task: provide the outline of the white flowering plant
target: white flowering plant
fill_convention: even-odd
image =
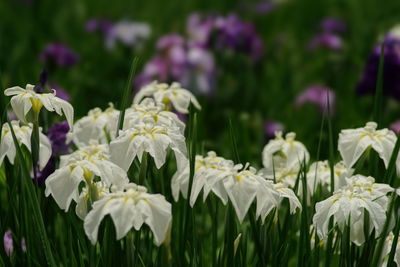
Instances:
[[[204,153],[205,148],[214,146],[202,143],[197,117],[202,113],[199,102],[193,94],[176,83],[169,84],[153,82],[139,90],[129,106],[129,99],[118,108],[111,103],[107,109],[93,108],[84,116],[73,123],[73,108],[68,102],[58,99],[56,92],[39,94],[31,84],[25,89],[16,86],[5,90],[18,120],[4,120],[0,138],[0,171],[6,182],[6,189],[13,204],[9,211],[21,225],[17,230],[24,240],[30,259],[50,265],[128,265],[185,266],[189,265],[238,266],[254,265],[258,266],[317,265],[387,265],[399,262],[397,243],[400,229],[397,173],[400,168],[399,150],[400,144],[395,133],[388,129],[378,129],[378,122],[367,122],[365,127],[342,130],[338,138],[338,154],[330,143],[330,159],[323,160],[303,144],[293,131],[284,134],[280,130],[258,151],[256,157],[247,157],[247,150],[242,148],[233,124],[229,128],[230,148],[217,154],[214,150]],[[67,120],[60,144],[60,132],[54,137],[43,119],[55,114],[41,112],[43,106],[49,112],[65,115]],[[56,145],[70,147],[61,153]],[[188,114],[186,121],[176,112]],[[329,130],[330,141],[334,140],[333,132]],[[66,245],[64,249],[55,249],[60,244]],[[15,219],[5,216],[6,222]]]

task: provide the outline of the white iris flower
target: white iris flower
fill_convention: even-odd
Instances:
[[[243,170],[240,171],[224,180],[224,186],[233,205],[240,222],[242,222],[255,197],[257,196],[257,217],[261,217],[263,222],[267,216],[272,210],[274,208],[279,208],[281,201],[285,198],[289,199],[291,213],[294,213],[297,207],[302,208],[299,201],[292,190],[281,184],[274,184],[260,176],[255,169],[246,165]]]
[[[88,115],[78,120],[74,125],[72,133],[69,133],[68,138],[70,140],[72,139],[75,144],[80,147],[84,146],[89,145],[91,140],[96,140],[101,144],[105,144],[109,142],[115,135],[117,128],[118,121],[119,111],[114,108],[112,104],[104,111],[99,108],[95,108],[89,111]]]
[[[257,207],[256,216],[261,218],[263,223],[269,213],[275,208],[280,208],[281,203],[284,199],[288,199],[290,208],[290,212],[291,214],[295,213],[297,208],[301,210],[302,206],[299,200],[293,191],[285,185],[281,183],[274,184],[272,181],[263,179],[258,179],[260,183],[260,188],[257,193]]]
[[[87,186],[83,187],[81,192],[77,201],[76,209],[75,210],[77,215],[83,220],[84,220],[88,212],[92,202],[96,201],[103,198],[103,197],[108,195],[109,193],[114,192],[117,190],[115,186],[111,186],[104,182],[100,181],[101,182],[97,182],[91,183],[90,188]]]
[[[313,194],[319,185],[328,190],[330,190],[331,178],[331,171],[328,160],[324,161],[320,161],[312,163],[307,174],[307,181],[309,189],[311,194]],[[346,184],[346,178],[350,177],[355,170],[351,168],[347,168],[343,161],[341,161],[334,165],[333,171],[334,177],[334,190],[336,190],[342,186]]]
[[[127,171],[136,156],[141,161],[143,153],[147,152],[154,158],[155,164],[158,169],[165,163],[168,148],[171,148],[174,152],[178,167],[178,169],[183,168],[186,163],[186,148],[185,139],[178,127],[167,127],[163,125],[154,123],[139,123],[126,130],[121,131],[119,136],[110,143],[111,160]]]
[[[255,169],[246,165],[244,168],[242,164],[235,164],[231,161],[217,156],[212,150],[206,157],[196,156],[195,169],[190,199],[190,205],[193,207],[202,189],[203,191],[203,203],[211,191],[220,199],[224,205],[230,200],[234,208],[240,222],[242,222],[252,203],[257,197],[257,217],[261,217],[263,221],[273,208],[278,208],[282,200],[285,198],[289,199],[291,212],[295,211],[297,207],[301,207],[300,203],[292,190],[280,184],[275,184],[271,181],[269,181],[257,174]],[[187,167],[177,172],[172,179],[171,184],[173,195],[176,201],[178,200],[180,190],[184,197],[187,197],[189,178],[189,167],[187,162]]]
[[[207,157],[196,155],[195,162],[195,173],[194,173],[192,189],[190,199],[190,205],[193,207],[202,189],[203,191],[203,201],[205,201],[210,191],[220,198],[224,205],[227,203],[228,199],[227,193],[223,185],[222,180],[228,176],[232,175],[232,171],[234,167],[234,163],[230,160],[225,159],[216,155],[217,154],[213,151],[208,152]],[[179,191],[181,191],[184,197],[187,198],[189,182],[189,163],[187,163],[185,168],[176,172],[171,181],[171,187],[173,196],[176,202],[179,198]]]
[[[151,122],[168,127],[178,127],[182,135],[184,135],[185,124],[181,121],[175,113],[165,110],[165,105],[161,103],[157,103],[151,98],[146,98],[138,104],[133,104],[131,108],[127,109],[124,122],[123,130],[131,128],[138,123],[142,123]]]
[[[388,262],[389,256],[393,242],[394,236],[395,235],[391,232],[390,232],[385,240],[384,247],[382,251],[383,258],[382,259],[382,263],[381,267],[386,267]],[[394,262],[396,263],[396,267],[400,265],[400,239],[398,239],[395,251],[394,260]]]
[[[285,138],[282,137],[282,132],[275,132],[276,137],[267,144],[264,148],[262,153],[262,157],[264,168],[271,170],[273,169],[278,170],[285,167],[300,166],[303,162],[307,163],[310,157],[308,151],[304,145],[300,141],[295,140],[296,134],[292,132],[286,134]]]
[[[140,103],[143,98],[148,97],[153,97],[157,103],[164,103],[168,109],[170,102],[176,111],[185,114],[189,113],[188,109],[191,102],[200,111],[201,107],[194,95],[188,90],[181,87],[179,83],[175,82],[170,85],[163,83],[159,83],[155,81],[141,88],[134,98],[134,104]]]
[[[0,150],[0,166],[7,155],[7,157],[11,164],[14,164],[14,160],[16,155],[16,150],[13,139],[11,130],[8,123],[4,123],[2,127],[1,135]],[[20,125],[19,121],[11,121],[11,124],[14,131],[19,144],[25,146],[31,153],[31,144],[32,124],[21,126]],[[39,166],[42,170],[46,165],[52,154],[52,150],[50,142],[46,135],[43,134],[41,128],[39,128]]]
[[[94,203],[91,211],[86,216],[84,222],[84,229],[92,244],[96,244],[97,240],[98,232],[101,222],[106,215],[110,215],[114,223],[117,240],[123,238],[130,230],[133,226],[138,231],[144,223],[148,225],[153,233],[155,244],[160,245],[165,240],[172,221],[171,204],[165,200],[164,196],[157,194],[149,194],[145,187],[140,186],[133,184],[129,184],[124,191],[115,192],[106,195]]]
[[[263,164],[264,168],[259,171],[259,175],[271,180],[273,180],[277,183],[282,183],[292,188],[295,186],[302,164],[307,164],[310,158],[309,153],[305,146],[300,142],[295,140],[296,134],[292,132],[287,134],[284,139],[282,136],[282,132],[275,132],[276,137],[265,146],[262,153]]]
[[[330,229],[328,230],[329,220],[333,215],[334,224],[338,226],[342,233],[346,224],[350,227],[350,240],[357,245],[362,245],[365,241],[364,227],[365,211],[368,211],[370,224],[369,234],[375,229],[375,236],[378,237],[382,231],[386,220],[386,212],[388,204],[388,199],[387,194],[394,190],[388,185],[375,183],[374,178],[360,175],[355,175],[347,179],[347,185],[339,189],[329,198],[316,204],[316,212],[313,218],[313,222],[320,238],[323,239],[327,236]]]
[[[53,93],[45,93],[41,94],[34,91],[34,85],[27,84],[25,89],[18,86],[12,87],[5,90],[4,93],[7,96],[12,96],[11,101],[11,105],[17,117],[23,122],[27,122],[25,117],[32,108],[34,112],[38,113],[44,105],[47,110],[51,112],[55,111],[60,116],[64,113],[71,130],[73,126],[73,122],[74,112],[73,107],[66,101],[56,97],[56,92],[53,88]]]
[[[72,200],[77,202],[79,197],[79,185],[82,181],[87,186],[91,185],[95,176],[99,176],[101,180],[110,186],[115,186],[118,188],[123,188],[129,181],[125,171],[110,161],[109,160],[109,153],[107,145],[99,145],[97,142],[93,141],[90,145],[82,148],[69,155],[61,156],[60,168],[58,169],[46,179],[46,188],[45,192],[46,196],[52,195],[59,207],[67,211]]]
[[[342,130],[339,135],[338,148],[341,155],[346,166],[353,167],[356,162],[367,149],[371,148],[375,150],[384,162],[386,168],[387,168],[397,139],[395,133],[388,129],[376,130],[378,124],[374,122],[368,122],[364,128]]]

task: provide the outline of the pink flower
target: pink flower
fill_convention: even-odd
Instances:
[[[308,88],[298,95],[294,103],[298,106],[302,106],[306,103],[311,103],[316,105],[322,110],[320,111],[324,111],[327,109],[328,105],[328,98],[329,100],[329,108],[332,114],[334,112],[335,104],[335,92],[334,92],[326,87],[318,85],[313,85],[308,87]]]

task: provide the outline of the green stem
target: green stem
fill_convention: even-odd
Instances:
[[[38,186],[37,174],[37,170],[39,159],[39,150],[40,146],[39,133],[39,113],[35,111],[34,118],[32,131],[31,138],[31,154],[33,173],[36,186]]]
[[[144,182],[147,175],[148,163],[148,154],[147,152],[143,152],[141,166],[140,165],[139,180],[139,185],[144,185]]]

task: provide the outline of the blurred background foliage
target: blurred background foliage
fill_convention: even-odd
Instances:
[[[232,156],[229,146],[228,120],[232,118],[238,137],[239,151],[245,160],[259,165],[261,149],[267,141],[264,124],[267,119],[280,122],[286,131],[297,132],[297,138],[306,144],[313,156],[316,152],[323,112],[314,105],[307,104],[300,107],[294,104],[296,98],[304,89],[313,84],[320,84],[328,87],[336,93],[335,112],[331,118],[335,135],[341,129],[361,126],[372,117],[373,96],[360,97],[354,92],[369,54],[376,44],[379,37],[399,22],[400,0],[379,0],[295,0],[279,1],[275,9],[264,13],[250,7],[259,3],[255,1],[217,0],[120,1],[40,0],[2,0],[0,4],[0,69],[3,88],[18,85],[24,87],[26,83],[38,84],[40,74],[46,66],[39,59],[39,55],[47,44],[57,42],[65,44],[79,56],[79,62],[70,68],[50,68],[48,80],[57,84],[71,95],[71,101],[75,109],[76,120],[86,114],[89,109],[96,107],[106,108],[109,102],[119,104],[129,72],[132,57],[139,56],[138,73],[142,70],[147,61],[154,55],[156,43],[159,37],[171,33],[186,34],[187,17],[193,12],[227,15],[234,12],[242,19],[254,24],[264,43],[264,54],[256,64],[240,56],[220,59],[216,52],[218,77],[215,84],[216,94],[198,96],[203,107],[199,115],[198,134],[205,150],[212,149],[227,157]],[[130,48],[119,45],[112,50],[105,48],[102,35],[85,32],[85,25],[90,18],[102,18],[114,21],[125,19],[150,24],[152,37],[144,43],[142,49]],[[346,32],[342,35],[343,47],[338,52],[327,49],[307,50],[310,41],[319,31],[320,21],[327,17],[336,17],[346,23]],[[398,103],[392,99],[385,99],[384,127],[400,118]],[[322,135],[321,158],[327,158],[327,134]],[[1,95],[1,110],[3,111],[8,100]]]

